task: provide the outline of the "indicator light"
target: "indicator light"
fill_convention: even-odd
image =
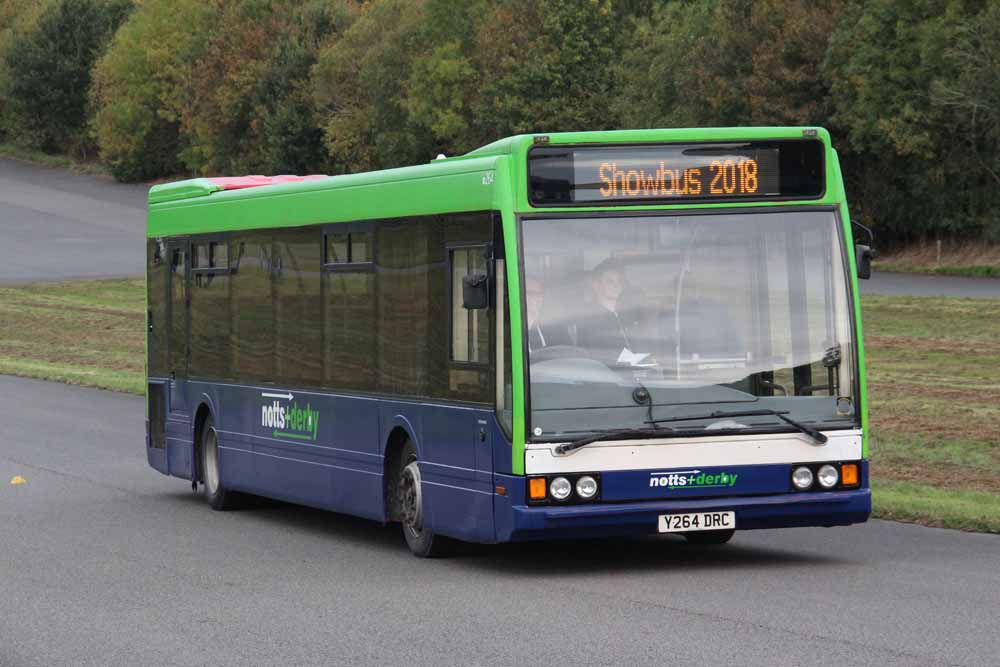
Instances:
[[[546,480],[543,478],[534,478],[529,480],[529,499],[534,500],[543,500],[546,496]]]
[[[844,486],[853,486],[859,484],[859,474],[858,465],[853,463],[850,463],[841,465],[841,481]]]

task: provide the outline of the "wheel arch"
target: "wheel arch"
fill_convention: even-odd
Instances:
[[[391,522],[397,520],[395,491],[397,487],[402,454],[405,446],[408,442],[412,442],[419,454],[420,449],[418,441],[414,434],[411,424],[404,417],[396,416],[389,425],[383,449],[383,493],[384,521]]]

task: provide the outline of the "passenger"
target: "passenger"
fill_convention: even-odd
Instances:
[[[528,278],[525,282],[525,288],[528,340],[529,352],[538,351],[548,347],[568,345],[569,341],[565,331],[561,331],[559,327],[548,324],[543,325],[541,318],[544,305],[545,290],[543,285],[538,279]]]

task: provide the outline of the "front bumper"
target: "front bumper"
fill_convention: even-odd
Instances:
[[[497,506],[497,537],[499,541],[579,538],[657,533],[659,514],[705,511],[734,511],[736,515],[736,530],[745,530],[790,527],[847,525],[866,521],[871,513],[871,495],[869,487],[853,490],[806,493],[788,493],[754,496],[614,503],[554,507],[550,506],[531,507],[523,505]]]

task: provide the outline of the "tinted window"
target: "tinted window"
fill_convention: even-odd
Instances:
[[[231,377],[231,359],[229,346],[231,321],[230,308],[229,276],[223,272],[204,272],[197,269],[193,271],[190,298],[191,323],[190,328],[190,376],[217,379],[227,379]]]
[[[275,381],[281,385],[319,386],[322,378],[321,332],[322,320],[320,286],[322,230],[317,227],[293,230],[280,230],[275,233],[275,256],[278,260],[277,268],[274,272],[275,312]]]
[[[434,217],[382,223],[378,229],[377,295],[378,311],[377,329],[378,389],[385,392],[427,396],[443,394],[445,382],[447,329],[443,327],[444,299],[446,288],[444,247],[440,224]]]
[[[350,263],[349,242],[349,235],[346,231],[342,233],[331,233],[327,235],[327,252],[326,263]]]
[[[367,222],[338,224],[326,232],[326,253],[325,262],[329,268],[338,268],[337,265],[358,264],[366,264],[372,262],[372,222]],[[348,270],[352,267],[342,267]]]
[[[210,268],[210,245],[206,242],[196,242],[192,244],[192,268]]]
[[[232,245],[233,266],[231,275],[232,321],[232,347],[233,363],[239,380],[245,382],[271,382],[274,375],[274,314],[271,276],[273,257],[271,236],[265,233],[251,233],[233,238]]]
[[[375,274],[370,271],[338,271],[325,273],[324,360],[324,384],[331,387],[367,391],[373,391],[376,387],[375,327],[376,323]]]

